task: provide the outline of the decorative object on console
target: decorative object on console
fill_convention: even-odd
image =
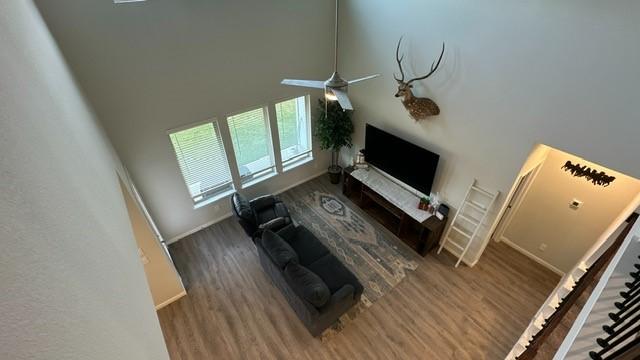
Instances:
[[[320,142],[321,149],[326,150],[328,149],[332,151],[332,156],[331,165],[328,169],[331,183],[335,184],[339,183],[342,171],[342,167],[338,164],[340,149],[345,146],[349,148],[352,146],[352,135],[354,128],[351,118],[352,111],[343,111],[339,104],[332,102],[327,102],[319,99],[319,117],[316,126],[315,135]]]
[[[448,216],[450,209],[448,205],[444,204],[440,204],[438,207],[437,211],[436,209],[436,214],[437,218],[441,220]]]
[[[445,48],[445,43],[442,44],[442,50],[438,60],[433,62],[430,71],[426,75],[405,81],[405,75],[402,66],[402,60],[404,59],[404,55],[399,55],[402,38],[399,39],[396,51],[396,60],[398,64],[401,76],[401,78],[397,78],[394,73],[394,77],[398,84],[398,90],[394,97],[403,97],[402,102],[412,118],[417,121],[425,119],[430,116],[438,115],[441,112],[438,106],[433,100],[426,98],[414,96],[412,90],[414,81],[427,79],[429,77],[438,69],[444,54]]]
[[[365,158],[364,149],[361,149],[356,156],[354,164],[354,168],[359,169],[368,169],[368,165],[365,160]]]
[[[419,209],[427,211],[430,205],[430,201],[429,197],[421,197],[419,202],[418,207]]]
[[[563,170],[570,172],[572,176],[579,177],[584,177],[588,181],[593,183],[594,185],[599,186],[607,187],[617,178],[608,175],[603,171],[598,172],[598,171],[587,166],[582,166],[579,164],[574,164],[570,161],[567,161],[562,167]]]

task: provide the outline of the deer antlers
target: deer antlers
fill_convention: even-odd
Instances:
[[[403,82],[408,85],[415,81],[419,80],[423,80],[431,76],[438,68],[440,64],[444,54],[445,50],[445,43],[443,42],[442,46],[442,50],[438,60],[433,62],[431,67],[430,72],[423,76],[414,78],[406,82],[405,81],[405,75],[402,66],[402,62],[404,58],[404,53],[401,57],[399,53],[402,37],[401,37],[398,43],[396,51],[396,60],[398,64],[401,76],[401,79],[399,79],[394,75],[395,80],[399,82]]]

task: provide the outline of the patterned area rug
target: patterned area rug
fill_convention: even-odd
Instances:
[[[371,305],[393,289],[406,275],[406,270],[415,270],[418,265],[419,256],[398,239],[379,230],[362,216],[349,207],[340,199],[334,195],[315,191],[302,198],[295,199],[287,193],[282,196],[290,211],[294,221],[304,226],[314,233],[357,277],[364,286],[364,290],[361,300],[361,304],[347,315],[342,317],[335,327],[323,335],[323,340],[339,331],[361,311]]]

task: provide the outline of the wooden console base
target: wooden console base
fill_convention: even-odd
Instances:
[[[429,217],[428,219],[421,223],[415,220],[401,209],[392,204],[383,197],[352,176],[351,173],[354,169],[349,167],[344,170],[343,190],[343,194],[349,198],[355,203],[389,230],[393,232],[413,249],[420,254],[424,256],[438,245],[446,224],[447,218],[440,220],[434,216]]]

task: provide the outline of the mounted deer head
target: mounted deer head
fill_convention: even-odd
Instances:
[[[428,78],[438,69],[445,51],[445,44],[443,43],[441,53],[437,61],[433,62],[429,73],[423,76],[414,78],[405,82],[405,75],[402,66],[402,61],[404,58],[404,54],[400,57],[400,47],[402,39],[401,37],[397,45],[396,56],[396,60],[398,64],[401,76],[400,80],[394,73],[394,79],[398,82],[398,91],[395,95],[395,97],[402,97],[402,102],[412,118],[417,121],[425,119],[430,116],[438,115],[440,112],[438,105],[433,101],[431,99],[414,96],[412,90],[413,86],[412,83],[419,80],[423,80]]]

